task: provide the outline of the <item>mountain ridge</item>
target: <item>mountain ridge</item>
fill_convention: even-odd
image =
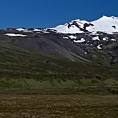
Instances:
[[[79,19],[73,20],[70,22],[63,25],[60,25],[54,28],[50,28],[55,30],[59,33],[77,33],[92,32],[96,32],[100,31],[111,34],[114,32],[118,32],[118,17],[110,16],[112,17],[103,16],[102,17],[94,21],[89,22],[85,20],[81,20]],[[107,29],[110,28],[110,30]],[[105,27],[107,26],[108,28]]]
[[[34,32],[42,31],[46,33],[49,33],[51,30],[51,32],[60,33],[67,33],[65,34],[70,33],[70,34],[77,33],[81,33],[90,32],[88,33],[92,32],[94,33],[98,32],[102,32],[106,33],[111,34],[118,32],[118,17],[113,16],[109,16],[109,17],[104,15],[103,16],[98,19],[97,19],[93,21],[88,21],[79,19],[73,20],[69,22],[64,24],[65,25],[59,25],[55,27],[51,28],[26,28],[22,27],[16,28],[7,28],[3,30],[5,30],[10,29],[8,30],[12,29],[10,30],[16,30],[25,32],[29,32],[36,31]],[[108,28],[105,27],[107,26]]]
[[[32,49],[39,52],[47,53],[51,54],[55,54],[68,59],[72,61],[77,61],[78,59],[76,58],[82,59],[85,61],[99,63],[104,64],[113,64],[118,62],[118,52],[117,54],[118,46],[118,32],[113,32],[107,33],[108,30],[109,32],[109,27],[113,29],[113,30],[110,29],[110,31],[114,31],[115,30],[117,31],[117,27],[118,18],[116,17],[111,16],[111,17],[104,16],[99,19],[92,22],[86,22],[88,21],[77,19],[79,20],[74,20],[61,26],[67,29],[68,33],[62,32],[65,30],[61,30],[61,32],[57,32],[60,31],[54,28],[52,30],[51,28],[47,29],[39,28],[29,28],[29,29],[21,27],[22,28],[9,28],[2,30],[0,30],[0,41],[2,42],[6,40],[13,43],[15,45],[17,45],[23,48],[27,48]],[[99,25],[99,28],[102,28],[102,30],[106,29],[106,32],[94,29],[93,27],[95,27],[95,24]],[[105,27],[101,27],[100,25],[104,23],[105,21],[106,23]],[[113,25],[114,21],[116,24],[116,26]],[[93,29],[95,30],[93,32],[92,29]],[[59,27],[61,27],[60,26],[56,26]]]

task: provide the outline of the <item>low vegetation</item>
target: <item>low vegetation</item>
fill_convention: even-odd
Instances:
[[[118,118],[118,96],[116,95],[73,95],[0,95],[0,117],[3,118]]]

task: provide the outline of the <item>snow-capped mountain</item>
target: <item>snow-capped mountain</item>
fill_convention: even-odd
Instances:
[[[72,22],[66,23],[63,25],[56,26],[55,28],[30,28],[28,29],[24,28],[20,28],[14,29],[18,31],[25,32],[31,32],[46,33],[56,33],[69,34],[84,33],[88,33],[97,34],[97,32],[101,32],[105,33],[110,34],[118,33],[118,17],[111,16],[111,17],[104,16],[102,17],[97,20],[90,22],[89,22],[85,20],[79,20],[81,19],[74,20],[70,21]],[[12,27],[11,29],[8,30],[14,30]]]
[[[110,34],[118,32],[118,17],[111,16],[111,17],[104,16],[99,19],[91,22],[90,22],[83,20],[79,20],[81,19],[74,20],[70,22],[63,25],[60,25],[54,28],[50,28],[57,31],[55,32],[62,33],[72,33],[70,34],[77,33],[92,32],[96,33],[97,32],[102,32]]]
[[[94,61],[101,63],[102,62],[102,63],[106,62],[111,64],[116,63],[118,62],[118,18],[116,17],[111,16],[111,17],[104,16],[99,19],[91,22],[90,22],[83,20],[77,19],[65,24],[66,25],[60,25],[54,28],[28,28],[30,29],[24,28],[9,28],[2,30],[0,30],[0,40],[1,42],[6,40],[6,41],[14,43],[14,44],[24,48],[34,49],[34,50],[46,53],[56,54],[74,61],[76,60],[75,57],[83,59],[83,60]]]

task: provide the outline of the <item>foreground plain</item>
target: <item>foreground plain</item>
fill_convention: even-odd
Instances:
[[[4,95],[1,94],[0,97],[0,118],[118,118],[118,95],[38,95],[40,94],[34,95],[6,95],[8,94]]]

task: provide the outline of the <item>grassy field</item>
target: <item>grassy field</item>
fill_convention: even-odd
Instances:
[[[118,96],[116,95],[0,95],[0,118],[118,118]]]

